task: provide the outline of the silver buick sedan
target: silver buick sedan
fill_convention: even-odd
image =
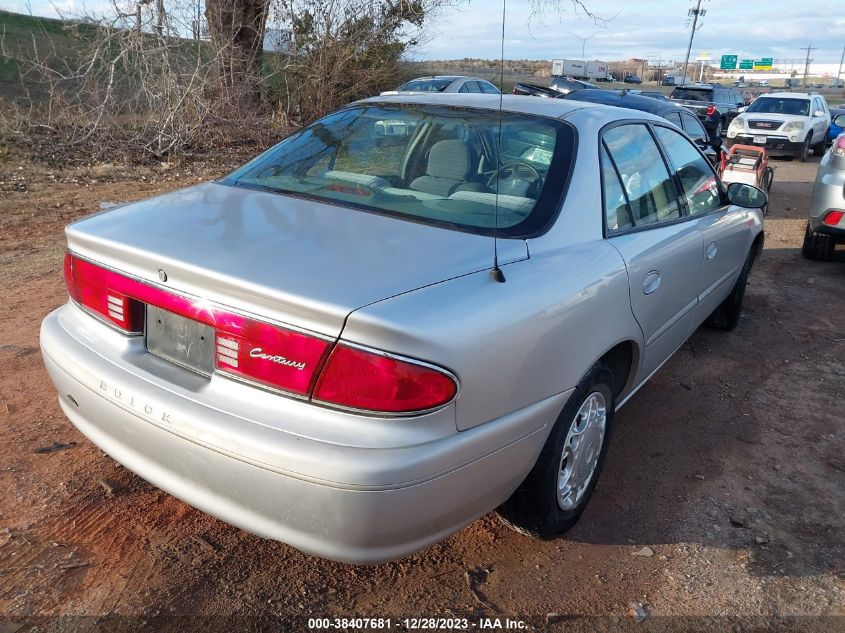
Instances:
[[[294,134],[223,179],[91,216],[68,226],[64,270],[70,301],[45,318],[40,334],[44,359],[68,419],[106,453],[158,487],[231,524],[324,557],[359,563],[387,562],[424,548],[495,508],[509,524],[544,539],[561,534],[577,521],[597,484],[617,411],[703,322],[728,330],[737,325],[749,270],[762,247],[764,192],[737,182],[726,189],[694,143],[668,121],[649,114],[576,101],[457,94],[379,97],[349,105]]]

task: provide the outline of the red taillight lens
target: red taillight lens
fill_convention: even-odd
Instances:
[[[289,330],[283,329],[249,319],[243,318],[236,328],[233,323],[223,330],[217,330],[215,361],[216,368],[224,373],[300,395],[309,395],[313,379],[319,370],[329,345],[327,341]]]
[[[707,107],[706,111],[706,115],[708,116],[712,116],[716,111],[716,107],[712,104]]]
[[[443,372],[430,367],[400,360],[392,357],[338,344],[331,354],[318,380],[313,396],[314,400],[356,409],[393,413],[404,413],[431,409],[447,403],[455,396],[457,389],[455,381]]]
[[[120,291],[124,277],[83,260],[74,258],[68,254],[65,258],[64,272],[69,295],[77,302],[127,333],[140,333],[143,328],[143,304]]]
[[[835,226],[839,224],[839,223],[845,215],[845,211],[839,210],[830,210],[826,215],[823,220],[824,225]]]
[[[215,328],[215,367],[218,371],[250,382],[306,397],[313,393],[314,400],[345,407],[388,413],[406,413],[427,410],[448,403],[456,394],[457,386],[452,377],[435,368],[340,344],[329,354],[332,342],[304,333],[258,321],[220,308],[205,300],[183,296],[123,275],[67,254],[64,263],[64,273],[71,298],[128,333],[143,333],[144,305],[150,304]]]

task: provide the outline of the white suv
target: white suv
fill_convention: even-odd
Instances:
[[[825,149],[828,131],[831,123],[830,109],[822,95],[807,93],[781,92],[762,95],[731,121],[727,134],[727,146],[735,144],[762,145],[771,153],[796,156],[805,162],[811,148],[816,155],[822,155]]]

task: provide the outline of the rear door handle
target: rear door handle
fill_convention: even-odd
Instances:
[[[643,282],[643,292],[645,295],[649,295],[655,292],[658,288],[661,282],[661,276],[659,271],[651,271],[646,276]]]
[[[706,258],[708,261],[713,259],[717,252],[717,246],[715,242],[708,244],[706,252]]]

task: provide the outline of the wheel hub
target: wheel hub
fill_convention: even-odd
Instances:
[[[576,507],[583,496],[594,476],[604,440],[607,416],[606,399],[601,392],[593,392],[587,396],[578,411],[571,425],[562,451],[558,481],[557,501],[560,508],[568,511]]]

